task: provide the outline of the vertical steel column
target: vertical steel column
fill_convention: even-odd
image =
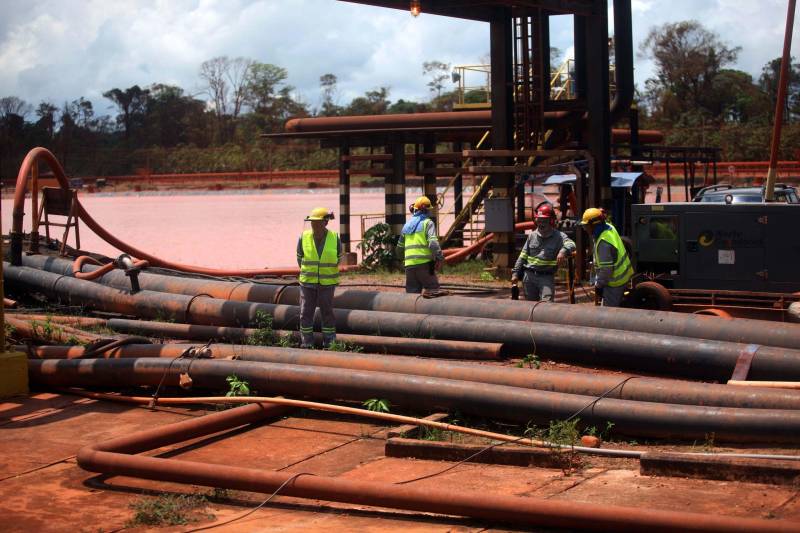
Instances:
[[[350,153],[349,140],[345,138],[341,143],[339,149],[339,216],[340,220],[339,225],[340,236],[345,252],[351,252],[350,215],[350,162],[349,157]]]
[[[506,150],[513,149],[513,119],[514,115],[512,87],[513,83],[512,58],[513,34],[512,30],[513,20],[510,8],[496,7],[492,12],[490,19],[491,90],[492,94],[491,108],[492,144],[494,150]],[[494,257],[495,265],[502,268],[512,268],[514,259],[514,232],[497,232],[494,247]],[[508,210],[513,209],[513,173],[492,174],[491,182],[494,198],[508,198]],[[497,158],[496,165],[508,165],[509,161]]]
[[[586,18],[581,16],[573,16],[574,54],[574,95],[576,99],[585,100],[587,92],[586,61],[587,52],[586,47]],[[578,280],[586,279],[587,275],[586,269],[588,265],[587,252],[590,257],[589,246],[590,240],[584,230],[578,230],[576,234],[576,275]],[[589,172],[579,171],[577,178],[575,188],[577,216],[581,217],[583,212],[588,206],[587,190],[588,191],[587,179],[590,184],[593,179],[593,173],[594,165],[590,162]],[[585,131],[575,122],[573,136],[585,143]]]
[[[586,50],[584,70],[589,81],[586,85],[586,99],[588,111],[588,147],[595,160],[596,178],[590,183],[589,194],[589,202],[592,207],[605,207],[610,213],[612,201],[610,182],[610,171],[611,127],[609,105],[609,63],[607,2],[596,2],[596,11],[593,15],[586,17],[585,26]]]
[[[438,218],[437,194],[436,183],[437,179],[436,174],[432,171],[436,168],[436,163],[433,159],[429,159],[427,156],[436,152],[436,146],[435,137],[431,134],[426,134],[423,143],[423,195],[427,196],[432,205],[430,216],[436,225],[437,232],[440,230]]]
[[[387,169],[391,170],[385,181],[385,217],[386,223],[390,226],[390,230],[393,235],[400,235],[403,226],[405,222],[406,202],[405,193],[405,160],[404,143],[394,141],[388,147],[391,158],[386,164]]]
[[[31,178],[31,194],[32,216],[32,227],[30,237],[30,246],[29,248],[32,253],[39,253],[39,243],[40,239],[39,232],[39,224],[38,215],[39,207],[38,203],[39,187],[38,183],[39,167],[38,160],[33,162],[31,169],[30,180]]]
[[[672,201],[671,188],[670,164],[670,157],[668,154],[665,159],[665,163],[666,165],[665,169],[666,175],[667,197],[667,201],[670,202]]]
[[[454,216],[456,216],[463,211],[463,175],[459,172],[454,179],[453,184],[454,206]],[[451,240],[452,245],[460,247],[464,245],[463,236],[463,231],[461,232],[457,232]],[[463,151],[463,143],[459,141],[453,143],[453,152],[460,153]]]

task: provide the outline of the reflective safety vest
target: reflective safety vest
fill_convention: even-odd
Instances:
[[[299,281],[305,284],[334,285],[339,284],[338,251],[338,235],[328,229],[321,258],[318,254],[312,230],[305,230],[302,235],[302,245],[303,255],[301,262]]]
[[[634,271],[626,249],[618,233],[614,227],[609,225],[610,227],[602,232],[596,240],[594,250],[594,260],[596,268],[604,268],[611,267],[612,271],[608,284],[611,287],[618,287],[627,283],[633,275]],[[601,241],[604,241],[611,245],[616,251],[616,261],[604,263],[599,261],[598,247]]]
[[[434,223],[429,219],[425,219],[422,223],[418,225],[416,232],[404,235],[404,266],[407,267],[424,264],[433,261],[433,255],[429,247],[427,232],[429,225]]]

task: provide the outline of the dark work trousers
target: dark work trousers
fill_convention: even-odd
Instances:
[[[554,299],[554,274],[536,274],[534,271],[526,270],[523,280],[524,291],[526,300],[535,301],[541,301],[552,302]]]
[[[328,347],[336,338],[335,318],[333,310],[333,302],[336,285],[325,285],[311,284],[309,285],[301,285],[300,312],[300,321],[301,343],[302,347],[312,347],[314,343],[313,338],[314,317],[316,308],[319,307],[320,311],[324,347]]]
[[[422,292],[423,288],[427,290],[438,290],[440,286],[437,275],[434,270],[434,263],[430,262],[419,265],[405,267],[406,281],[406,292],[418,294]]]
[[[620,307],[626,286],[626,284],[618,287],[611,287],[607,286],[603,288],[602,306],[606,307]]]

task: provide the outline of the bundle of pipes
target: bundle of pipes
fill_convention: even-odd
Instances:
[[[554,371],[534,371],[527,369],[479,365],[449,361],[434,361],[423,359],[399,358],[374,354],[339,353],[326,351],[258,346],[242,346],[223,344],[208,344],[206,353],[216,359],[234,359],[248,361],[314,366],[444,378],[571,394],[658,403],[765,409],[800,410],[800,391],[758,389],[748,390],[720,385],[666,379]],[[145,357],[176,358],[185,353],[186,345],[148,345],[122,346],[106,352],[101,357],[110,358],[141,358]],[[31,357],[43,359],[68,359],[85,357],[87,352],[84,347],[40,346],[29,350]]]
[[[588,327],[751,344],[800,349],[800,327],[794,324],[772,324],[765,329],[763,321],[744,319],[723,319],[716,317],[657,311],[614,308],[597,309],[593,307],[541,302],[479,300],[467,297],[451,296],[444,298],[428,299],[412,294],[358,290],[339,287],[333,301],[336,308],[404,313],[471,317]],[[204,295],[227,300],[278,304],[299,305],[299,287],[258,283],[220,281],[171,276],[143,272],[139,276],[140,287],[147,290],[194,296]],[[38,255],[25,255],[22,265],[68,276],[72,274],[72,261]],[[122,271],[112,271],[99,278],[99,282],[121,289],[128,289],[131,283]],[[92,271],[98,267],[87,265],[85,269]]]
[[[10,317],[19,321],[27,321],[26,329],[34,322],[59,324],[59,328],[67,327],[74,331],[74,327],[106,328],[118,332],[147,336],[178,341],[191,340],[246,343],[260,331],[252,328],[223,327],[140,320],[118,319],[106,319],[76,316],[15,313]],[[348,334],[339,334],[336,340],[359,347],[368,353],[380,353],[400,355],[412,355],[443,358],[486,360],[500,359],[503,355],[502,344],[473,342],[443,341],[432,339],[420,339]],[[285,338],[299,345],[300,336],[298,331],[274,330],[273,334],[276,339]],[[322,346],[322,334],[315,334],[315,345]],[[88,342],[94,342],[98,337]]]
[[[477,382],[396,373],[277,363],[181,358],[139,358],[135,359],[115,359],[29,360],[29,374],[33,382],[50,386],[108,387],[117,388],[136,386],[177,386],[189,377],[193,388],[223,391],[228,387],[227,377],[234,374],[249,383],[251,388],[270,395],[362,401],[379,396],[403,407],[426,409],[457,409],[470,414],[521,423],[546,424],[553,420],[578,416],[584,425],[602,427],[610,421],[621,434],[647,437],[697,439],[713,432],[720,441],[797,442],[800,434],[800,411],[697,406],[642,402],[559,393]]]
[[[502,343],[525,348],[542,357],[577,361],[585,364],[634,369],[706,379],[723,380],[729,379],[741,353],[755,348],[746,344],[582,326],[558,327],[548,324],[493,319],[415,314],[396,312],[336,309],[335,313],[337,330],[344,333],[370,334]],[[3,272],[8,283],[36,290],[48,296],[99,310],[147,318],[170,316],[177,321],[211,325],[240,326],[256,323],[256,314],[260,311],[272,315],[274,328],[297,329],[300,310],[295,306],[231,301],[214,298],[144,291],[132,294],[98,284],[25,267],[8,267]],[[800,351],[768,346],[757,346],[758,352],[751,364],[749,378],[756,380],[800,380]],[[720,331],[723,325],[733,322],[708,317]],[[780,340],[777,324],[768,331]]]

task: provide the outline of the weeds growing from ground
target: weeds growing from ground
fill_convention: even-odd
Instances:
[[[246,344],[250,345],[265,346],[269,346],[275,344],[275,334],[273,328],[273,317],[264,311],[259,310],[256,313],[254,322],[256,330],[253,334],[247,337]]]
[[[201,494],[183,495],[163,494],[155,498],[143,498],[130,504],[130,508],[135,512],[134,516],[126,523],[124,527],[149,526],[166,526],[183,525],[203,519],[211,518],[215,516],[207,513],[201,513],[207,505],[207,498]]]
[[[533,354],[526,354],[521,361],[517,363],[517,368],[523,368],[527,364],[529,368],[534,369],[532,368],[539,369],[541,366],[541,360],[537,355]]]
[[[363,406],[368,410],[376,412],[390,413],[391,404],[388,399],[383,399],[373,398],[367,400],[363,402]]]
[[[229,390],[225,396],[228,397],[234,397],[251,396],[251,390],[247,381],[241,380],[234,374],[227,376],[226,380],[229,385]]]
[[[330,351],[341,352],[350,352],[359,353],[363,352],[363,347],[353,343],[344,341],[334,340],[326,349]]]

